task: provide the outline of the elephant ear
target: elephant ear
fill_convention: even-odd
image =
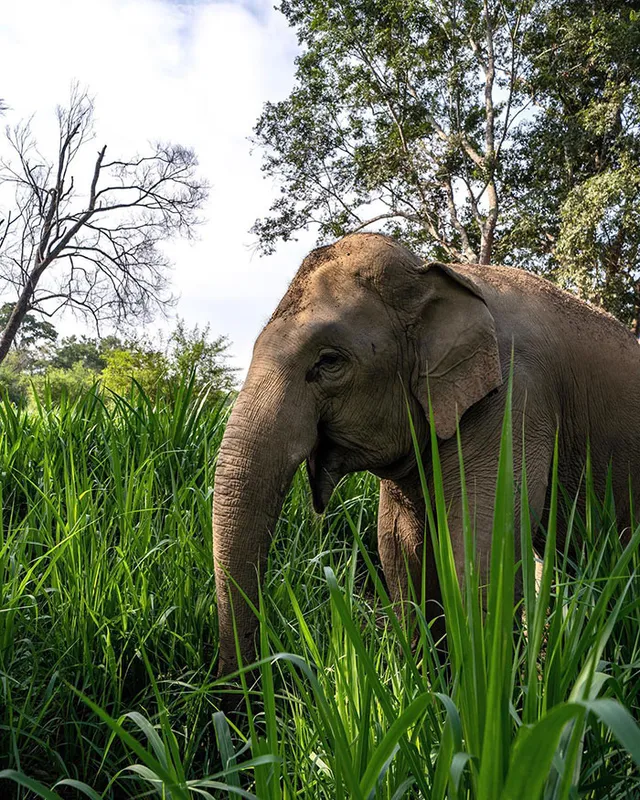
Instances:
[[[472,278],[445,264],[429,263],[421,269],[421,300],[413,328],[418,360],[414,373],[412,390],[428,416],[430,396],[433,411],[437,436],[445,440],[455,434],[458,421],[467,410],[503,382],[494,319],[487,306],[481,289]]]

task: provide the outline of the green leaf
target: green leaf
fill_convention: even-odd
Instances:
[[[554,708],[543,718],[533,725],[520,728],[513,747],[504,789],[499,796],[503,800],[521,800],[524,796],[529,800],[537,800],[540,796],[550,770],[564,726],[571,720],[579,717],[585,712],[575,704],[564,704]]]
[[[36,780],[27,776],[21,772],[10,769],[0,770],[0,780],[5,779],[10,780],[33,791],[39,797],[44,798],[44,800],[62,800],[61,796],[55,792],[47,788],[42,784]]]
[[[360,782],[360,790],[363,796],[369,798],[373,793],[382,771],[395,751],[400,738],[406,734],[424,713],[431,700],[431,696],[427,693],[416,698],[391,725],[385,735],[372,754],[366,770]]]

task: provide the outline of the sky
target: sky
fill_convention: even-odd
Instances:
[[[66,102],[75,80],[95,98],[96,146],[106,142],[110,154],[132,155],[154,140],[172,141],[195,149],[200,163],[200,174],[212,185],[196,243],[175,242],[166,249],[174,263],[172,283],[179,300],[173,314],[183,318],[188,326],[209,324],[213,335],[226,334],[231,341],[232,362],[243,375],[250,361],[253,343],[315,239],[312,234],[301,235],[299,241],[280,245],[275,254],[264,258],[255,252],[255,237],[248,231],[256,218],[265,214],[279,187],[261,174],[261,153],[250,143],[251,131],[264,103],[285,98],[293,86],[294,60],[298,51],[295,35],[281,14],[273,9],[274,0],[192,0],[185,2],[157,0],[0,0],[0,96],[10,106],[2,121],[10,126],[35,113],[32,125],[42,152],[55,154],[55,107]],[[94,333],[68,317],[54,321],[62,335]],[[150,336],[173,325],[159,322],[146,328]]]

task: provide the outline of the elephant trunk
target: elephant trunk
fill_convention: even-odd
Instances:
[[[316,439],[316,422],[311,412],[305,413],[303,399],[285,379],[272,372],[256,380],[250,370],[246,383],[239,395],[227,426],[218,455],[213,502],[213,549],[219,622],[219,655],[218,674],[225,675],[237,667],[236,635],[244,663],[254,660],[257,619],[243,595],[256,606],[258,599],[258,580],[263,576],[269,546],[285,495],[297,468],[308,455]]]

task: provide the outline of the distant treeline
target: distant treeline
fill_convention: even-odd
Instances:
[[[10,352],[0,367],[0,391],[18,406],[28,405],[45,392],[55,401],[65,395],[73,399],[98,382],[103,388],[126,396],[135,380],[153,401],[172,390],[192,373],[196,390],[209,389],[212,397],[232,391],[235,384],[235,369],[228,364],[228,341],[225,336],[211,337],[209,326],[188,328],[179,318],[174,330],[163,339],[153,341],[147,337],[126,338],[110,335],[103,338],[74,335],[60,338],[54,325],[28,314]],[[0,309],[0,329],[11,312],[11,304],[4,304]]]

